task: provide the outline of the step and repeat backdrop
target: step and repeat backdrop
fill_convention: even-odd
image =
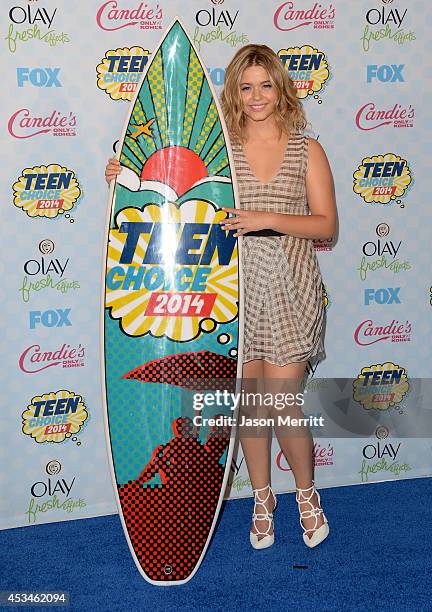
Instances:
[[[274,49],[295,83],[310,122],[309,131],[325,148],[334,173],[340,228],[333,241],[315,241],[324,280],[327,317],[326,359],[317,365],[309,364],[309,400],[304,412],[318,417],[325,412],[326,393],[345,413],[376,415],[376,427],[362,435],[352,435],[342,428],[327,437],[315,426],[315,477],[319,487],[427,476],[432,475],[432,443],[426,429],[417,428],[409,398],[413,381],[429,377],[431,325],[431,274],[429,173],[430,136],[427,132],[430,87],[427,44],[432,18],[429,2],[400,0],[313,1],[251,0],[148,0],[79,0],[73,3],[56,0],[6,0],[1,4],[3,96],[2,100],[1,199],[3,344],[0,434],[1,487],[0,528],[5,528],[100,515],[117,512],[107,462],[101,397],[99,329],[103,235],[108,195],[103,168],[115,149],[131,99],[150,55],[173,18],[178,14],[196,44],[219,94],[223,85],[225,68],[237,48],[249,42],[265,43]],[[294,479],[275,439],[272,446],[272,480],[277,491],[293,491]],[[229,496],[240,497],[252,494],[245,463],[239,449],[231,468]],[[427,397],[418,392],[414,401],[427,405]],[[402,433],[406,422],[411,422],[411,437]]]

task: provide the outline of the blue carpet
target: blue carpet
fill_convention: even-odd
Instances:
[[[59,609],[88,612],[208,610],[305,611],[370,611],[432,611],[431,561],[432,523],[429,516],[432,496],[432,477],[358,486],[322,489],[322,501],[331,529],[328,539],[315,549],[309,550],[303,545],[294,494],[278,495],[279,504],[275,514],[276,544],[267,550],[255,551],[250,547],[248,533],[252,499],[227,501],[223,506],[217,530],[202,565],[193,579],[185,585],[177,587],[157,587],[146,583],[135,568],[117,515],[7,530],[2,533],[0,590],[47,590],[62,589],[70,592],[71,606]],[[43,606],[37,609],[52,610],[56,608]],[[307,569],[296,569],[294,565],[307,566]],[[20,609],[36,609],[28,606]]]

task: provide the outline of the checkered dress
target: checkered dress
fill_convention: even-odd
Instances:
[[[324,338],[325,316],[322,278],[312,240],[288,235],[276,236],[243,236],[242,259],[244,286],[244,362],[256,359],[263,359],[279,366],[294,362],[325,359]],[[239,191],[241,209],[293,214],[310,214],[307,202],[305,180],[308,156],[308,140],[304,135],[296,134],[290,138],[278,176],[267,183],[260,183],[252,173],[240,142],[233,141],[232,146]]]

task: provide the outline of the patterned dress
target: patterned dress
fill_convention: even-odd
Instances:
[[[256,359],[263,359],[280,366],[293,362],[321,360],[325,358],[324,339],[325,315],[322,278],[312,239],[300,238],[264,230],[242,238],[242,259],[244,286],[244,362]],[[239,191],[241,209],[293,214],[309,214],[305,181],[308,157],[308,138],[302,135],[296,134],[290,137],[278,175],[266,184],[258,181],[252,173],[241,145],[238,141],[233,141],[232,146]]]

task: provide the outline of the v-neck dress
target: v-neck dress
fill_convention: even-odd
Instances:
[[[242,247],[242,262],[244,286],[244,335],[243,362],[262,359],[279,366],[294,362],[323,360],[326,356],[324,346],[325,313],[323,297],[323,281],[312,239],[300,238],[288,235],[265,235],[265,231],[261,235],[243,236]],[[304,215],[310,213],[306,196],[306,174],[308,158],[308,138],[300,134],[295,134],[290,137],[278,175],[266,184],[257,180],[251,170],[240,142],[234,140],[232,147],[238,185],[241,209]]]

